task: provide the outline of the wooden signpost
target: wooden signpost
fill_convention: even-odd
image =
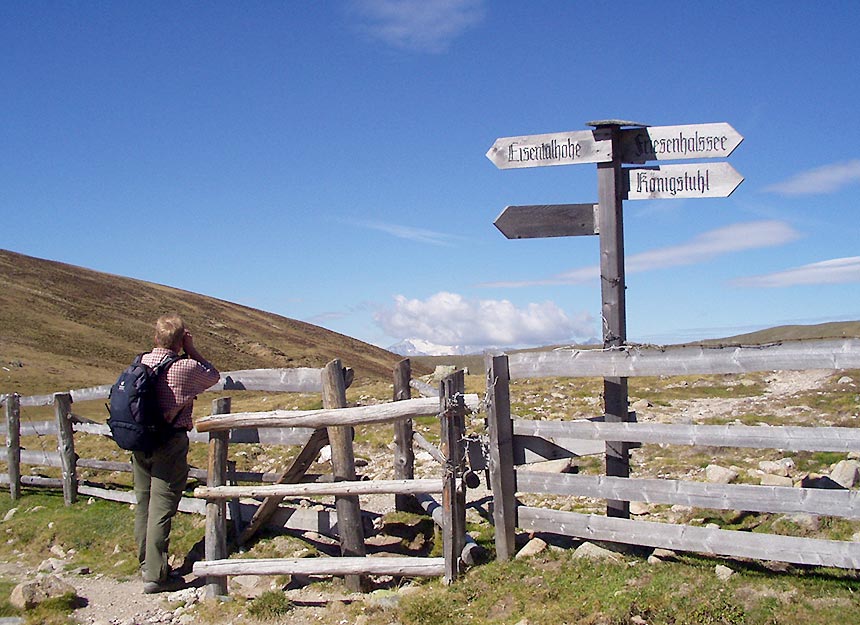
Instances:
[[[566,204],[562,205],[545,205],[507,206],[493,223],[508,239],[592,235],[598,234],[597,222],[598,204]]]
[[[625,168],[624,164],[642,164],[652,161],[727,158],[744,138],[727,123],[654,127],[623,120],[588,121],[594,130],[501,138],[497,139],[486,155],[499,169],[507,169],[585,163],[597,163],[598,204],[508,206],[494,223],[507,238],[534,238],[598,234],[600,238],[600,262],[603,332],[604,349],[623,346],[627,341],[622,200],[715,197],[728,197],[744,178],[725,162],[706,164],[697,163]],[[604,380],[604,410],[606,422],[625,422],[629,420],[627,378],[607,376]],[[627,443],[606,441],[606,476],[629,477],[629,449]],[[607,516],[629,518],[629,502],[609,500],[607,504]]]

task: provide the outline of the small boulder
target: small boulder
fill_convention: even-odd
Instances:
[[[706,467],[705,472],[706,480],[711,483],[728,484],[736,480],[739,474],[735,470],[717,465],[711,464]]]
[[[34,608],[48,599],[57,598],[70,593],[74,595],[76,591],[72,586],[53,575],[49,575],[20,583],[13,589],[9,600],[12,605],[18,609],[27,610]]]
[[[730,568],[724,565],[716,565],[715,570],[716,576],[722,581],[726,581],[730,579],[734,575],[734,571]]]
[[[598,546],[589,542],[585,542],[574,551],[573,558],[582,558],[594,561],[607,561],[617,563],[623,563],[623,558],[617,553],[612,551]]]
[[[781,462],[765,460],[758,463],[759,469],[766,474],[781,476],[786,477],[790,474],[787,465]]]
[[[547,543],[541,539],[535,537],[530,540],[522,549],[517,552],[514,559],[519,559],[533,556],[543,551],[547,548]]]
[[[855,460],[842,460],[834,466],[830,473],[830,479],[847,489],[854,487],[857,483],[860,476],[860,464]]]
[[[790,477],[766,473],[761,476],[760,484],[764,486],[775,486],[792,487],[794,483]]]

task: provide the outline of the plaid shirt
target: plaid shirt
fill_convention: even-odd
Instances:
[[[160,406],[168,422],[172,423],[177,429],[191,430],[193,426],[192,416],[193,402],[197,395],[217,383],[221,377],[219,371],[207,361],[197,361],[190,358],[184,358],[173,363],[167,371],[157,380],[157,388]],[[142,355],[142,363],[152,367],[157,365],[167,356],[175,355],[174,351],[156,346],[152,352]]]

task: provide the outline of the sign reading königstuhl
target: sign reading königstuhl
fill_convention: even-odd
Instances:
[[[623,170],[627,175],[626,199],[632,200],[721,197],[728,197],[744,179],[730,164],[723,162],[706,164],[696,163],[640,168],[627,168]]]

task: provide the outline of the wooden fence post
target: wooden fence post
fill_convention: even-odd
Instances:
[[[623,229],[623,205],[624,185],[622,181],[623,172],[620,145],[620,123],[607,121],[596,124],[598,129],[607,129],[611,134],[613,157],[612,161],[597,164],[599,211],[600,264],[603,326],[603,348],[608,349],[625,345],[627,340],[624,250]],[[604,377],[605,422],[625,422],[629,420],[628,401],[628,379],[620,377]],[[629,445],[622,441],[605,441],[605,464],[607,476],[629,477]],[[607,516],[623,518],[629,518],[629,501],[607,500]]]
[[[358,495],[344,495],[335,497],[338,531],[342,556],[351,556],[362,557],[366,555],[360,505]],[[352,442],[353,438],[353,428],[348,426],[327,427],[329,443],[331,447],[331,461],[334,481],[352,481],[356,479],[355,462]],[[323,407],[327,409],[347,407],[345,375],[340,360],[336,359],[327,364],[322,373],[323,395]],[[362,592],[367,586],[367,576],[353,575],[345,575],[345,582],[348,589],[353,592]]]
[[[21,486],[20,465],[20,396],[15,393],[5,395],[5,410],[7,429],[7,435],[6,439],[8,472],[11,499],[16,502],[20,497]]]
[[[414,479],[414,453],[412,440],[413,434],[413,423],[411,418],[396,420],[394,426],[394,479]],[[397,363],[394,369],[394,385],[393,400],[398,401],[411,399],[411,364],[409,359],[404,359]],[[407,495],[395,495],[395,509],[399,511],[413,511],[420,508],[415,497]]]
[[[496,556],[498,560],[506,561],[513,557],[515,550],[515,530],[517,522],[517,515],[515,495],[516,483],[513,461],[513,429],[510,410],[510,376],[507,356],[488,357],[487,399],[487,416],[490,454],[488,459],[491,487],[493,494],[493,519],[495,534]]]
[[[71,418],[71,409],[72,399],[70,393],[55,393],[53,397],[55,414],[58,428],[58,450],[61,460],[64,502],[67,507],[77,502],[77,488],[76,461],[73,430]]]
[[[464,435],[465,431],[465,381],[463,369],[444,378],[440,384],[440,413],[442,450],[445,457],[445,474],[443,480],[443,549],[445,561],[445,583],[449,584],[456,580],[460,571],[460,559],[465,543],[465,485],[462,479],[465,453]]]
[[[206,500],[206,518],[204,548],[206,560],[217,560],[226,559],[227,555],[226,535],[227,531],[226,504],[225,500]],[[219,431],[209,433],[207,486],[226,486],[229,431]],[[206,576],[206,598],[212,598],[227,595],[227,578],[223,576]],[[231,397],[215,399],[212,403],[212,414],[226,414],[231,412]]]

